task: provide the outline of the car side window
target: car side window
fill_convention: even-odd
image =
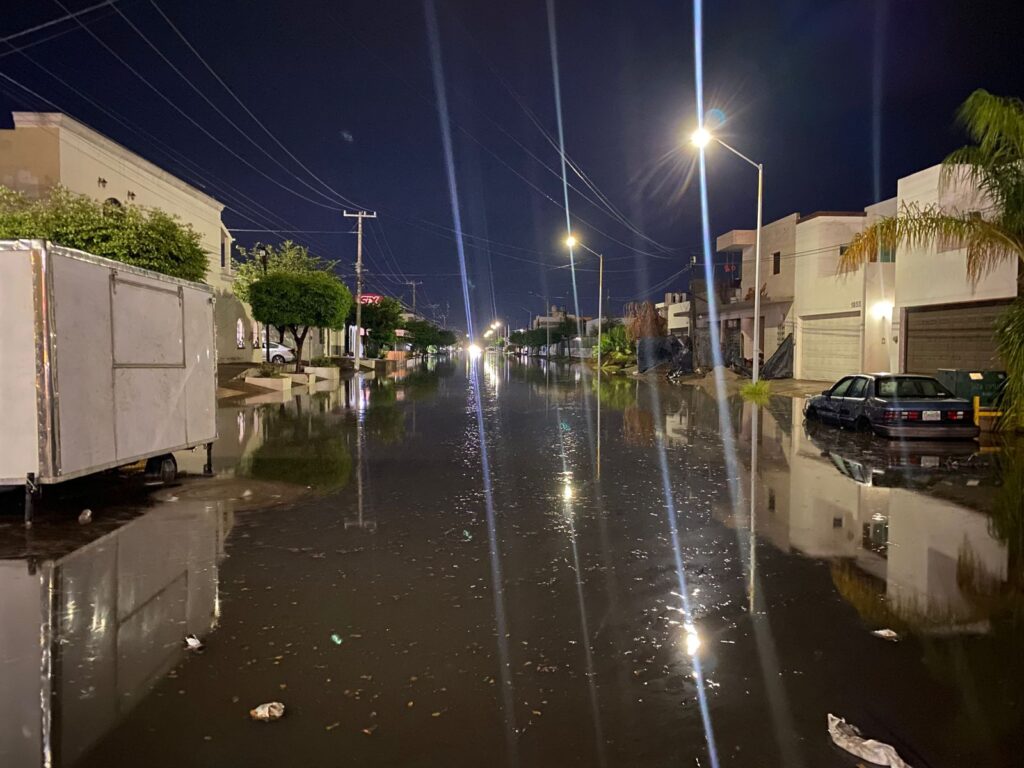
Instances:
[[[831,397],[844,397],[854,379],[852,378],[845,378],[834,386],[830,393]]]
[[[867,378],[859,377],[854,379],[852,383],[846,392],[845,397],[852,398],[862,398],[865,396],[867,388]]]

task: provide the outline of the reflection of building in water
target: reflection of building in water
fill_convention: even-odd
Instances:
[[[182,657],[184,634],[206,635],[216,624],[218,611],[218,569],[233,516],[215,504],[181,501],[135,519],[107,535],[56,560],[0,560],[0,760],[0,766],[71,765],[113,728]]]
[[[771,413],[762,410],[763,429],[759,452],[756,510],[758,535],[786,551],[796,550],[809,557],[835,560],[841,564],[833,573],[839,590],[850,600],[856,593],[868,600],[881,600],[904,621],[924,627],[973,623],[983,617],[974,594],[976,588],[1006,581],[1008,560],[1006,545],[991,535],[988,515],[921,491],[891,486],[902,484],[914,487],[942,472],[943,459],[931,455],[907,457],[907,452],[939,452],[950,448],[908,444],[886,446],[826,429],[826,440],[839,437],[838,444],[816,443],[805,432],[799,408],[794,410],[791,424],[779,425]],[[903,465],[897,473],[887,467],[894,462]],[[749,472],[749,456],[744,458],[744,471]]]

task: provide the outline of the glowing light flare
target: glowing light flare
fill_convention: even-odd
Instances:
[[[474,343],[469,345],[468,351],[471,358],[479,358],[482,354],[482,350],[480,346]]]
[[[578,240],[573,235],[569,235],[564,241],[566,246],[570,249],[574,247],[578,244]]]
[[[685,640],[685,646],[687,655],[691,657],[696,655],[702,644],[700,637],[695,626],[691,623],[684,624]]]
[[[572,487],[570,483],[566,482],[564,485],[562,495],[563,499],[567,501],[571,501],[574,496],[574,492]]]
[[[874,303],[871,308],[871,312],[874,317],[879,320],[890,318],[894,307],[894,305],[891,301],[881,300]]]
[[[712,141],[713,137],[711,133],[705,128],[701,127],[694,131],[690,136],[690,143],[699,148],[704,148]]]

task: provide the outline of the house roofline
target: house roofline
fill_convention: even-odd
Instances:
[[[136,153],[68,115],[58,112],[35,112],[13,111],[12,116],[15,128],[52,128],[63,129],[98,146],[123,161],[157,177],[163,181],[197,200],[213,207],[222,212],[225,207],[223,203],[142,157]]]

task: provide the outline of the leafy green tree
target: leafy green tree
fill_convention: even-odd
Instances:
[[[54,187],[42,198],[34,200],[6,187],[0,186],[0,239],[44,239],[58,245],[77,249],[134,266],[192,281],[205,280],[208,263],[207,255],[202,249],[199,236],[191,226],[159,210],[96,201],[91,198],[73,193],[61,186]]]
[[[367,355],[371,357],[377,357],[386,346],[395,344],[397,337],[395,332],[401,323],[402,307],[398,301],[390,297],[382,297],[380,301],[376,303],[363,305],[361,315],[362,328],[366,330],[365,343]],[[348,312],[348,324],[355,324],[355,311],[354,307]]]
[[[310,254],[307,248],[288,239],[278,245],[258,243],[251,248],[237,248],[243,260],[232,259],[234,276],[233,291],[242,301],[249,303],[249,292],[251,285],[266,275],[282,273],[291,274],[309,274],[317,272],[332,272],[338,261],[329,261]],[[263,259],[266,255],[266,269],[264,270]]]
[[[968,276],[975,281],[999,264],[1008,261],[1024,262],[1024,103],[1019,99],[996,96],[978,89],[959,108],[957,119],[973,143],[952,152],[943,162],[942,185],[969,183],[986,196],[990,205],[981,215],[971,211],[947,211],[938,206],[905,205],[895,217],[881,220],[857,235],[840,259],[840,272],[854,271],[866,262],[875,260],[882,249],[893,249],[902,244],[921,249],[937,244],[965,248]],[[1006,391],[1006,408],[1019,420],[1024,408],[1024,264],[1018,263],[1018,298],[999,323],[996,336],[1000,353],[1009,373]]]
[[[334,276],[325,272],[315,272],[307,274],[280,273],[270,274],[251,284],[249,291],[249,297],[254,317],[264,324],[289,328],[296,342],[296,371],[299,370],[302,350],[307,333],[311,327],[338,329],[344,327],[344,322],[352,304],[352,298],[346,286]]]
[[[405,322],[405,329],[407,333],[407,339],[415,351],[426,352],[431,347],[437,347],[441,345],[441,330],[435,325],[424,320],[412,319]]]
[[[454,346],[457,342],[457,337],[454,331],[447,329],[443,329],[439,331],[438,338],[438,347],[449,347]]]

